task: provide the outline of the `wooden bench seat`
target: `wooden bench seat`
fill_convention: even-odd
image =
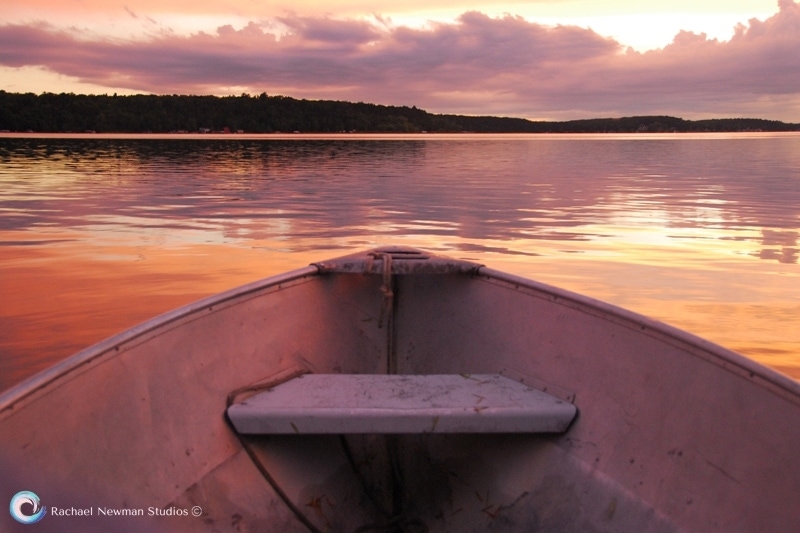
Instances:
[[[307,374],[280,384],[229,407],[228,416],[239,434],[369,434],[448,433],[557,433],[565,431],[577,413],[574,405],[500,375],[396,375],[350,374]]]

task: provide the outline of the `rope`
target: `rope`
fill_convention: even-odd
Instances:
[[[348,462],[360,483],[363,491],[381,515],[385,517],[390,517],[392,513],[380,502],[378,500],[365,477],[356,463],[350,447],[345,435],[340,435],[340,441]]]
[[[361,485],[363,491],[376,509],[383,518],[382,522],[367,523],[357,528],[354,533],[365,533],[369,531],[408,532],[415,526],[420,532],[424,533],[428,532],[428,526],[420,519],[409,515],[402,501],[402,478],[398,461],[396,443],[392,444],[394,436],[387,436],[387,450],[389,458],[393,493],[392,497],[393,501],[392,510],[388,510],[378,499],[374,493],[374,489],[370,485],[355,461],[353,454],[345,435],[340,435],[340,441],[346,457],[350,465]]]
[[[310,520],[291,500],[258,457],[253,449],[240,434],[236,431],[227,415],[227,410],[235,401],[238,396],[250,392],[257,392],[270,389],[282,383],[311,372],[308,368],[294,367],[269,380],[255,385],[239,388],[229,393],[226,399],[226,419],[233,430],[243,448],[261,474],[284,503],[301,523],[312,533],[323,533]]]
[[[270,389],[290,380],[311,372],[308,368],[296,366],[284,371],[264,382],[239,388],[229,393],[226,399],[226,419],[243,448],[262,476],[298,520],[312,533],[323,533],[320,529],[294,504],[243,436],[236,431],[227,415],[227,410],[242,394],[259,392]],[[380,503],[357,465],[351,449],[344,435],[340,435],[340,441],[346,458],[357,478],[363,491],[385,521],[376,523],[365,524],[355,529],[356,533],[362,533],[370,531],[407,531],[414,526],[424,533],[428,531],[426,524],[416,517],[408,517],[401,502],[395,501],[393,511],[390,511]],[[401,485],[395,447],[390,446],[389,454],[394,490],[397,494]]]
[[[371,273],[375,259],[381,259],[383,268],[383,282],[380,290],[384,298],[379,319],[378,327],[382,329],[385,317],[388,320],[392,312],[394,294],[392,288],[392,254],[384,252],[369,252],[368,259],[365,268],[365,274]]]
[[[258,392],[269,389],[295,378],[313,372],[309,369],[295,365],[284,370],[276,374],[266,381],[238,388],[229,393],[226,399],[226,409],[233,404],[238,396],[250,392]]]

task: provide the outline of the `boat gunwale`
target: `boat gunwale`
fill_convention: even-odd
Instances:
[[[81,368],[87,367],[112,351],[110,360],[121,354],[138,341],[142,341],[152,334],[158,335],[175,327],[205,309],[216,308],[227,303],[238,303],[241,299],[275,287],[281,288],[285,284],[321,275],[320,269],[313,265],[304,267],[271,276],[215,294],[205,297],[156,316],[98,342],[37,373],[4,391],[0,391],[0,419],[2,419],[28,397]]]
[[[626,327],[688,351],[693,355],[750,380],[759,379],[761,384],[779,395],[800,405],[800,382],[741,354],[689,332],[668,324],[613,304],[541,282],[487,267],[481,266],[476,274],[488,281],[494,280],[512,284],[516,289],[523,287],[550,298],[551,303],[567,306]]]

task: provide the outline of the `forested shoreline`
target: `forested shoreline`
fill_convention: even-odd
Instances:
[[[178,95],[99,95],[11,93],[0,90],[0,131],[58,133],[75,132],[122,133],[218,132],[266,133],[285,132],[320,133],[354,132],[369,133],[444,133],[463,132],[486,133],[646,133],[673,132],[800,131],[800,125],[771,120],[744,118],[689,120],[668,116],[641,116],[563,121],[532,121],[520,118],[434,114],[415,107],[383,105],[324,100],[303,100],[285,96],[247,95],[225,97]]]

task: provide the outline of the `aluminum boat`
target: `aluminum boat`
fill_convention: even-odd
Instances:
[[[800,526],[800,383],[691,334],[602,302],[476,264],[402,247],[385,247],[314,264],[213,296],[156,318],[91,347],[0,395],[0,486],[11,511],[0,518],[2,531],[35,531],[19,521],[36,521],[37,531],[689,531],[794,531]]]

